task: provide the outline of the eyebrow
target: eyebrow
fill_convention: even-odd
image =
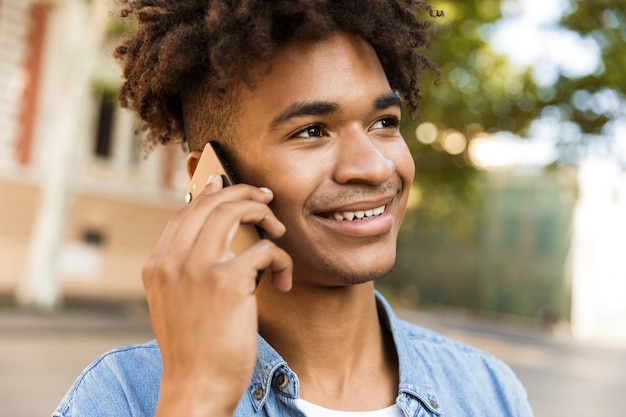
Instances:
[[[392,107],[396,107],[401,110],[402,108],[402,102],[400,97],[397,92],[389,92],[391,93],[381,95],[375,100],[374,105],[375,110],[383,110]]]
[[[282,124],[294,118],[305,116],[315,116],[332,114],[340,112],[340,106],[337,102],[317,101],[310,102],[296,102],[287,107],[287,108],[273,119],[270,125],[270,130],[276,130]],[[393,92],[378,96],[375,100],[373,106],[374,110],[383,110],[392,107],[402,108],[402,102],[398,94]]]
[[[273,119],[270,125],[270,129],[273,130],[277,129],[281,124],[293,118],[304,116],[326,115],[336,113],[339,111],[339,104],[334,102],[317,101],[315,102],[295,102]]]

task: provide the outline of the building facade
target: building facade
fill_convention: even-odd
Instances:
[[[139,275],[141,261],[151,248],[171,214],[183,204],[184,172],[184,153],[178,148],[154,149],[146,159],[140,150],[135,118],[131,113],[118,107],[110,98],[119,83],[119,71],[111,56],[113,45],[111,10],[106,2],[74,0],[43,1],[29,0],[0,0],[0,196],[0,293],[27,304],[55,306],[63,297],[141,298],[143,293]]]

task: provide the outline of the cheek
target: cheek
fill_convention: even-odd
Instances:
[[[268,165],[259,176],[265,180],[264,184],[271,189],[279,200],[285,199],[290,200],[297,198],[298,195],[303,193],[310,185],[315,175],[315,171],[310,169],[303,163],[294,164],[288,159],[275,159]]]
[[[291,152],[275,153],[272,158],[271,162],[267,164],[264,175],[268,182],[267,186],[271,188],[276,194],[280,194],[281,198],[289,200],[299,199],[305,199],[307,195],[311,194],[320,182],[323,177],[328,174],[328,168],[326,162],[330,160],[327,155],[313,152],[299,151],[293,151]]]
[[[276,212],[281,214],[296,211],[301,212],[303,206],[306,200],[313,191],[315,180],[315,172],[307,169],[303,164],[286,166],[283,165],[275,166],[267,180],[268,187],[274,192],[274,199],[270,205]]]
[[[260,160],[252,167],[249,166],[246,171],[247,177],[252,179],[250,183],[257,186],[262,186],[270,188],[274,194],[274,198],[269,205],[276,216],[283,222],[291,222],[289,218],[298,215],[302,212],[302,208],[308,196],[312,191],[315,175],[315,171],[311,170],[305,163],[293,163],[294,158],[283,158],[273,154],[271,159]]]

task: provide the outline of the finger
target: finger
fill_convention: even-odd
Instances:
[[[247,293],[254,292],[256,285],[256,278],[258,271],[263,270],[269,271],[271,274],[265,274],[264,279],[271,275],[273,286],[278,290],[282,292],[286,292],[290,290],[292,286],[293,263],[291,257],[282,249],[273,242],[267,239],[263,239],[247,249],[236,257],[228,261],[228,263],[237,263],[240,277],[245,277],[246,281],[244,289]]]
[[[272,200],[273,194],[268,189],[262,189],[244,184],[240,184],[222,189],[215,190],[211,183],[191,202],[182,215],[181,221],[177,231],[168,244],[175,245],[180,251],[185,252],[189,251],[196,241],[205,224],[216,220],[209,221],[208,218],[219,205],[237,201],[254,201],[265,205]],[[216,177],[215,182],[221,184],[221,177]],[[221,222],[218,217],[218,222]]]
[[[279,290],[285,292],[290,290],[292,285],[293,263],[292,259],[288,253],[271,241],[265,239],[252,246],[244,254],[242,251],[242,261],[247,261],[257,270],[264,270],[269,271],[274,286]]]
[[[152,252],[151,256],[157,259],[161,256],[166,249],[170,247],[174,238],[179,232],[180,227],[188,218],[193,211],[189,206],[186,206],[178,211],[168,222],[163,232],[159,238]],[[218,176],[211,176],[208,181],[202,192],[206,194],[212,194],[222,188],[222,178]]]
[[[208,260],[213,259],[224,260],[224,255],[231,252],[233,238],[240,224],[256,224],[265,229],[270,236],[282,236],[285,230],[284,226],[274,215],[269,207],[265,204],[252,201],[244,201],[232,202],[228,201],[216,206],[208,216],[198,236],[189,256],[193,259],[200,257]]]
[[[185,206],[170,218],[164,230],[160,236],[155,246],[142,265],[141,274],[143,284],[146,290],[149,291],[157,273],[159,269],[160,264],[162,268],[164,254],[168,251],[171,251],[175,237],[179,234],[179,229],[193,210],[189,206]],[[203,190],[204,193],[209,194],[214,193],[222,188],[222,178],[218,176],[210,176]],[[170,254],[170,258],[167,261],[168,268],[179,269],[180,265],[186,260],[187,256],[184,252],[184,248],[181,248],[178,259],[174,257]]]

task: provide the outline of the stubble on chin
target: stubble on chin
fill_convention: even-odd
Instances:
[[[323,266],[326,271],[326,275],[330,281],[334,280],[331,277],[335,277],[334,281],[335,281],[338,286],[348,286],[361,284],[380,279],[389,274],[393,269],[395,262],[391,262],[390,264],[379,267],[378,269],[366,271],[359,271],[337,268],[337,266],[327,263]]]

